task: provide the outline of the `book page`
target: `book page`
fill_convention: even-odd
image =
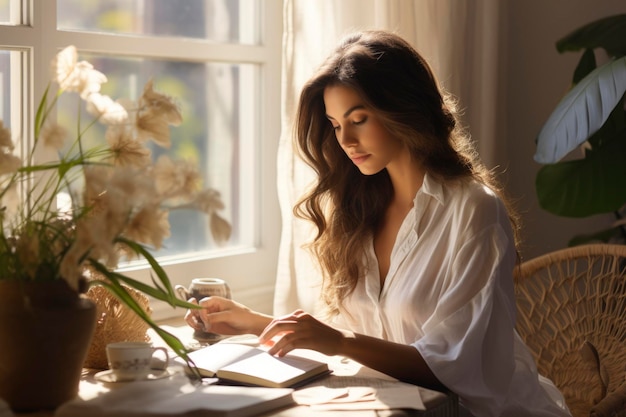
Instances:
[[[193,360],[197,367],[201,369],[206,376],[214,376],[218,370],[232,363],[249,357],[258,354],[260,350],[251,346],[231,343],[227,344],[216,343],[216,344],[205,347],[190,353],[189,357]]]
[[[217,377],[233,382],[274,387],[287,387],[313,376],[328,372],[328,365],[324,362],[317,361],[306,357],[301,357],[295,352],[284,357],[278,357],[267,353],[267,349],[261,346],[257,347],[235,343],[224,343],[220,342],[200,349],[188,354],[205,377]]]
[[[270,354],[263,350],[259,349],[255,354],[242,359],[225,366],[217,372],[217,377],[253,384],[271,386],[289,386],[315,375],[328,371],[327,364],[309,359],[293,355],[289,355],[282,357],[277,357]]]

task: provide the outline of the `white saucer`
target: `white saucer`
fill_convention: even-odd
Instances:
[[[118,379],[111,369],[107,370],[101,371],[94,375],[95,379],[101,382],[108,383],[130,382],[135,381],[147,381],[156,380],[168,377],[174,374],[168,369],[161,369],[163,370],[152,369],[148,375],[143,378],[137,379]]]

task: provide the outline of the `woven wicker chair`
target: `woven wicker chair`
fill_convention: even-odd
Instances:
[[[539,372],[553,381],[563,394],[574,417],[626,416],[626,245],[592,244],[559,250],[524,262],[516,271],[515,282],[518,312],[517,329],[535,357]]]

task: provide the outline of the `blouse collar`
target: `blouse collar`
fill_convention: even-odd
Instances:
[[[443,205],[445,201],[443,187],[440,181],[427,173],[424,176],[423,182],[415,197],[414,202],[414,206],[416,206],[418,196],[423,193],[424,194],[430,196],[436,200],[439,204]]]

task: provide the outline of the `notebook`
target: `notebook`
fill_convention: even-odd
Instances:
[[[275,388],[295,387],[330,373],[327,363],[307,357],[306,350],[297,349],[290,352],[285,356],[279,357],[269,354],[264,347],[235,343],[217,343],[191,352],[189,355],[197,367],[203,377],[217,377],[222,383],[248,385]],[[178,363],[183,363],[180,358]]]

